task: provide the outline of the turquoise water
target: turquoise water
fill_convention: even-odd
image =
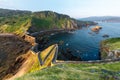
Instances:
[[[120,37],[120,23],[99,23],[98,25],[102,27],[102,29],[97,33],[92,32],[91,29],[91,28],[95,26],[85,27],[79,30],[74,31],[73,33],[60,33],[50,36],[49,40],[50,44],[59,43],[61,41],[65,42],[63,43],[64,44],[59,46],[59,51],[63,50],[61,49],[67,50],[65,49],[69,48],[74,56],[78,56],[83,60],[85,61],[90,60],[99,60],[100,58],[99,49],[100,51],[100,42],[105,39],[108,39],[106,38],[101,37],[105,34],[107,34],[111,37],[108,38],[119,37]]]

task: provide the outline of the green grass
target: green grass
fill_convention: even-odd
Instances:
[[[101,49],[101,56],[104,59],[108,56],[107,54],[108,53],[108,50],[111,50],[112,51],[112,50],[120,50],[120,38],[110,38],[110,39],[107,39],[101,42],[101,48],[103,48]],[[108,49],[106,50],[106,49]],[[106,52],[107,51],[107,52]]]
[[[19,16],[9,17],[1,18],[0,21],[1,19],[0,26],[0,33],[13,33],[22,35],[23,34],[26,32],[26,29],[27,31],[30,26],[30,19],[32,19],[28,16],[26,15],[24,16]]]
[[[108,46],[111,50],[120,49],[120,38],[110,38],[112,39],[108,39],[104,41],[103,40],[103,45],[106,46]]]
[[[36,27],[36,31],[38,30],[39,31],[40,29],[54,29],[55,28],[59,29],[59,28],[63,28],[62,26],[65,26],[67,24],[68,21],[70,22],[70,19],[69,18],[67,19],[66,18],[58,19],[53,16],[49,16],[49,17],[41,18],[41,17],[38,18],[38,17],[34,17],[32,18],[32,26],[35,26]],[[70,23],[69,23],[70,24]],[[70,26],[70,25],[69,25]],[[69,27],[68,28],[69,28]]]
[[[17,80],[115,80],[114,76],[115,77],[119,79],[118,80],[120,79],[120,62],[115,62],[117,63],[111,63],[105,64],[107,63],[97,64],[86,64],[88,63],[75,64],[69,63],[71,64],[61,64],[51,67],[38,71],[31,73],[25,75],[21,77],[16,79]]]
[[[19,35],[23,34],[27,31],[29,31],[31,33],[37,32],[43,30],[61,29],[73,29],[73,25],[75,29],[76,28],[74,24],[78,24],[78,27],[84,26],[88,24],[88,25],[95,24],[94,22],[83,21],[79,21],[69,17],[69,16],[61,14],[55,13],[57,12],[47,11],[36,12],[32,13],[27,11],[28,12],[24,11],[17,11],[17,12],[13,10],[12,11],[10,10],[5,10],[1,9],[3,10],[0,9],[0,33],[12,33],[21,34]],[[30,24],[26,26],[22,26],[25,24],[27,23]]]

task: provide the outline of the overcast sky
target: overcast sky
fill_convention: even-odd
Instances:
[[[72,16],[70,17],[78,18],[82,17],[97,16],[120,16],[120,0],[0,0],[0,8],[14,9],[25,10],[38,11],[49,10],[65,14]]]

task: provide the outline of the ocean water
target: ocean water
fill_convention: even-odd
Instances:
[[[67,50],[65,49],[69,48],[74,56],[79,56],[82,60],[86,61],[91,60],[99,60],[100,58],[100,42],[105,39],[106,39],[108,38],[104,38],[103,35],[105,34],[109,35],[109,38],[118,37],[120,37],[120,23],[100,23],[97,25],[102,27],[102,29],[97,33],[93,32],[92,33],[91,28],[95,26],[85,27],[82,28],[82,29],[74,31],[75,32],[69,33],[60,33],[53,35],[52,34],[49,38],[49,43],[50,45],[53,44],[62,42],[63,44],[59,46],[59,53],[62,50]]]

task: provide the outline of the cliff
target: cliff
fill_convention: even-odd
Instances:
[[[41,12],[37,12],[33,13],[32,22],[31,20],[32,26],[28,29],[28,33],[29,32],[33,33],[31,32],[37,32],[42,30],[46,30],[59,29],[76,29],[80,28],[84,26],[90,25],[94,25],[96,23],[92,22],[84,21],[79,21],[72,18],[67,15],[61,14],[55,13],[57,12],[47,11],[43,11]]]
[[[26,37],[22,38],[13,34],[9,34],[5,33],[7,34],[0,34],[0,45],[1,43],[0,48],[0,80],[6,80],[6,79],[10,80],[14,80],[14,78],[19,77],[27,73],[28,73],[38,70],[45,68],[49,66],[52,66],[56,59],[57,55],[56,51],[57,51],[58,48],[56,44],[48,47],[48,48],[40,52],[37,52],[37,53],[32,50],[31,47],[34,46],[35,42],[34,43],[35,39],[33,37],[25,35],[25,36]]]
[[[18,60],[18,62],[16,62],[18,56],[19,57],[21,55],[26,53],[31,47],[31,45],[27,42],[25,41],[21,38],[13,34],[0,34],[0,80],[6,75],[10,72],[8,71],[10,67],[11,67],[15,64],[18,64],[19,62],[20,61],[21,63],[22,60]]]
[[[88,21],[79,21],[70,17],[67,15],[57,13],[52,11],[48,11],[34,12],[32,13],[31,11],[27,11],[13,10],[4,9],[0,9],[0,33],[14,33],[22,36],[27,33],[27,32],[32,33],[45,30],[62,29],[74,29],[81,28],[83,26],[93,25],[96,24],[96,23]]]

